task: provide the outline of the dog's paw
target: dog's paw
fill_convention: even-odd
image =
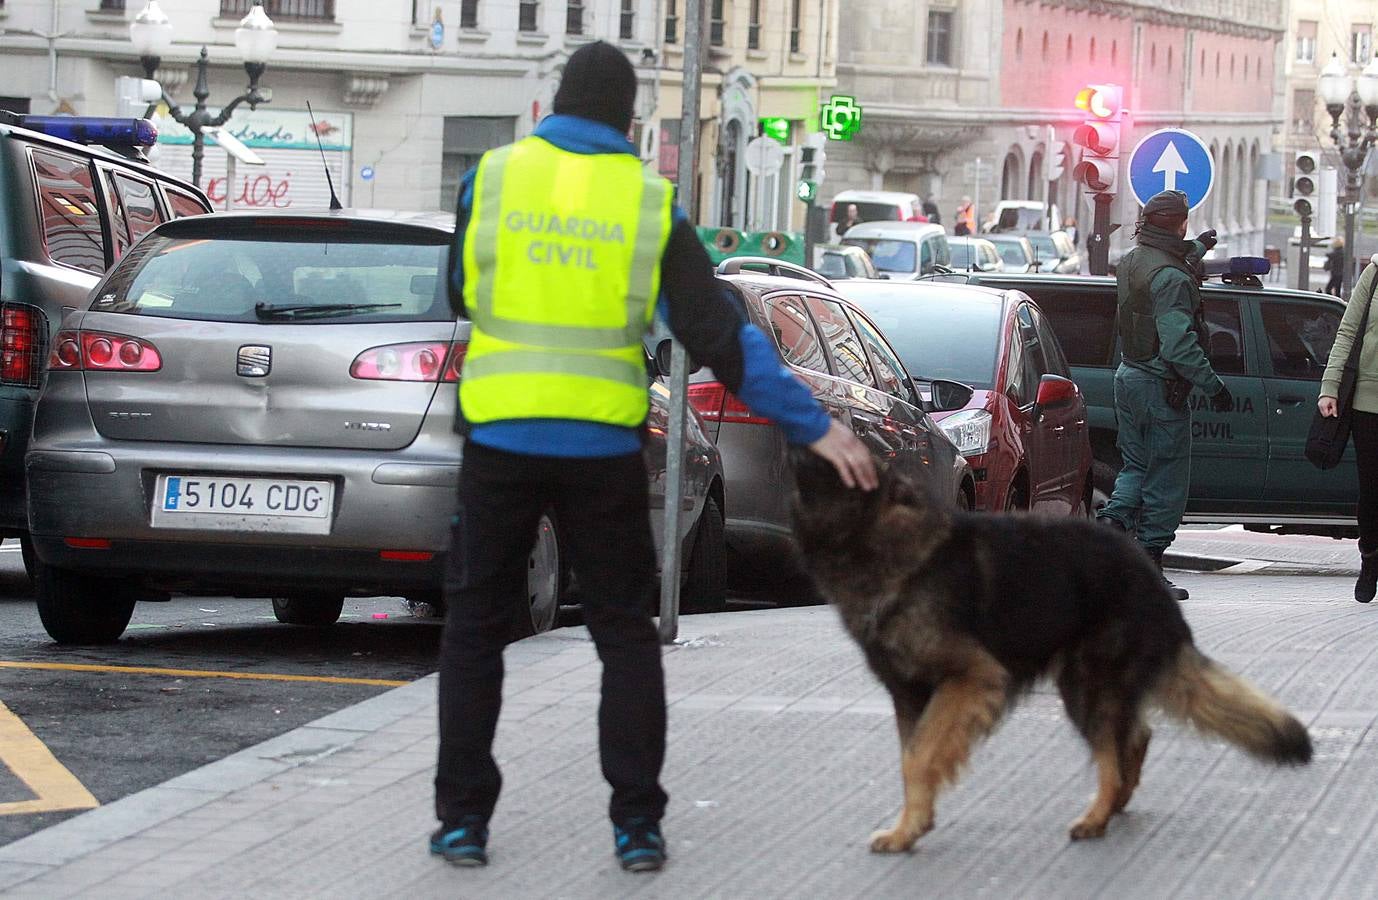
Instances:
[[[870,850],[874,853],[897,853],[910,851],[917,840],[933,828],[930,822],[929,824],[915,831],[904,830],[897,828],[877,831],[872,834],[870,840]]]
[[[1099,838],[1103,837],[1106,831],[1106,823],[1102,821],[1094,821],[1084,818],[1073,823],[1069,830],[1069,838],[1074,841]]]

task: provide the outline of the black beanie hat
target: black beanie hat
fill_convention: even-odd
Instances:
[[[579,48],[567,61],[553,104],[553,113],[577,116],[606,124],[625,134],[631,129],[638,81],[634,68],[624,53],[609,43],[598,41]]]

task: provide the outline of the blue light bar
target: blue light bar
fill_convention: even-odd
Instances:
[[[1260,276],[1268,274],[1271,270],[1271,264],[1266,258],[1260,257],[1240,257],[1207,261],[1203,263],[1204,271],[1207,276],[1235,275],[1249,275]]]
[[[54,137],[80,143],[120,146],[132,146],[147,147],[156,143],[158,132],[153,122],[147,119],[94,117],[24,115],[20,126]]]

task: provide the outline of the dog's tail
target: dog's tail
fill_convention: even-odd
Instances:
[[[1191,644],[1186,643],[1156,692],[1158,703],[1171,715],[1190,722],[1202,730],[1223,738],[1260,759],[1280,765],[1304,765],[1311,760],[1312,746],[1306,727],[1275,701],[1241,678],[1227,671],[1202,654]]]

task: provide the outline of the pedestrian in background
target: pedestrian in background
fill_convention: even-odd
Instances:
[[[1345,262],[1344,240],[1342,236],[1336,236],[1332,241],[1323,267],[1330,275],[1324,290],[1325,293],[1338,297],[1342,294],[1343,271]]]
[[[1117,266],[1117,321],[1123,356],[1114,381],[1119,450],[1124,461],[1109,502],[1097,515],[1098,520],[1131,533],[1162,571],[1163,554],[1174,538],[1186,507],[1190,479],[1191,417],[1188,396],[1193,385],[1205,392],[1215,413],[1232,411],[1234,398],[1212,367],[1201,345],[1204,334],[1197,270],[1200,258],[1216,244],[1215,230],[1203,232],[1193,241],[1186,241],[1188,209],[1185,193],[1165,190],[1149,199],[1135,235],[1138,245],[1124,255]],[[1164,578],[1164,583],[1177,601],[1188,599],[1188,592]]]
[[[682,211],[672,208],[670,183],[644,170],[629,139],[638,77],[623,51],[597,41],[577,50],[567,61],[552,111],[531,137],[487,153],[462,182],[451,266],[452,305],[474,325],[459,390],[461,428],[467,435],[444,589],[447,614],[441,649],[435,811],[442,825],[429,837],[430,852],[458,865],[487,864],[488,825],[500,792],[501,774],[491,751],[502,698],[503,648],[526,597],[527,564],[541,514],[549,508],[560,523],[583,591],[583,618],[604,666],[598,724],[602,773],[610,785],[615,855],[627,871],[657,870],[667,855],[660,824],[668,798],[659,781],[665,750],[666,716],[661,650],[650,610],[656,569],[642,441],[649,401],[643,338],[663,291],[669,328],[747,406],[778,423],[789,443],[809,446],[836,467],[844,483],[872,490],[878,481],[869,452],[853,433],[830,417],[781,363],[769,338],[747,322],[714,277],[708,256]]]
[[[963,196],[961,202],[957,208],[954,235],[958,236],[971,235],[975,233],[976,214],[974,204],[969,196]]]
[[[856,204],[848,204],[846,209],[845,218],[843,221],[837,224],[837,233],[839,238],[845,235],[848,230],[855,225],[861,224],[860,214]]]
[[[1369,314],[1364,335],[1358,334],[1361,321],[1372,302],[1378,275],[1378,256],[1375,256],[1362,273],[1352,292],[1332,346],[1321,384],[1317,407],[1323,416],[1334,417],[1340,413],[1338,398],[1343,369],[1356,339],[1362,341],[1353,396],[1348,405],[1358,478],[1357,514],[1361,568],[1354,590],[1354,598],[1363,604],[1372,601],[1378,588],[1378,316]]]
[[[941,224],[940,209],[933,196],[930,193],[922,203],[922,209],[929,222],[933,224]]]

